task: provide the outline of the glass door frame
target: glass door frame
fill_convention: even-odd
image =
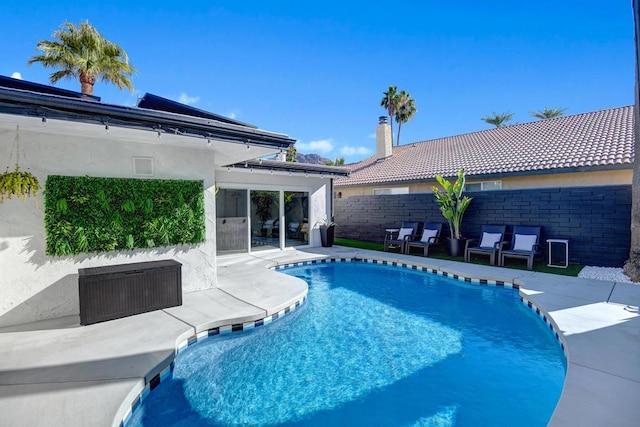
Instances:
[[[251,191],[260,191],[277,192],[279,198],[278,202],[279,206],[278,210],[279,238],[279,247],[266,250],[271,251],[287,249],[286,244],[286,230],[285,217],[284,192],[307,192],[309,199],[313,193],[313,189],[309,187],[269,186],[255,185],[247,184],[227,183],[221,182],[218,186],[222,189],[245,190],[247,197],[247,210],[246,215],[249,223],[247,229],[248,249],[248,253],[259,252],[261,251],[252,251],[251,242],[252,225],[251,214]],[[307,215],[309,220],[309,233],[311,230],[311,204],[309,202]],[[310,247],[311,239],[308,240],[310,241],[303,245],[295,246],[296,247]]]

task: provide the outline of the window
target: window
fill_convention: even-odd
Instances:
[[[502,189],[502,182],[498,180],[499,181],[488,181],[469,183],[465,184],[465,191],[471,192],[486,191],[493,191]]]
[[[407,187],[396,187],[394,188],[384,188],[374,189],[374,195],[390,195],[405,194],[409,194],[409,188]]]

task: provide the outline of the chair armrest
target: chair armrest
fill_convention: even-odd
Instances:
[[[465,245],[465,251],[470,247],[471,247],[472,243],[478,242],[478,239],[473,238],[471,239],[467,239]]]
[[[499,250],[503,250],[507,247],[510,246],[510,242],[506,241],[501,241],[503,242],[498,242],[497,245],[499,245],[498,248]]]
[[[509,244],[509,242],[507,241],[499,241],[501,242],[496,242],[494,245],[494,249],[498,250],[498,251],[502,250],[504,246]]]
[[[440,240],[440,237],[436,236],[435,236],[428,238],[428,244],[430,245],[434,244],[433,245],[439,244]]]
[[[405,242],[410,241],[416,241],[418,236],[417,234],[409,234],[404,236],[404,240]]]

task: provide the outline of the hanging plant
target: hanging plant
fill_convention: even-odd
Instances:
[[[4,198],[10,199],[15,196],[24,200],[29,196],[33,196],[35,204],[37,208],[37,201],[36,196],[40,187],[38,179],[34,175],[27,171],[20,171],[19,165],[16,162],[14,172],[9,172],[8,167],[6,172],[0,175],[0,203],[3,202]]]
[[[36,196],[40,187],[38,179],[28,171],[20,171],[19,162],[21,154],[19,141],[20,137],[20,131],[19,126],[16,126],[15,142],[16,160],[14,172],[9,172],[9,168],[13,155],[13,148],[10,153],[5,173],[0,174],[0,204],[5,198],[10,199],[15,196],[26,201],[26,197],[33,196],[36,209],[38,208],[37,200]],[[24,151],[22,155],[24,158]]]

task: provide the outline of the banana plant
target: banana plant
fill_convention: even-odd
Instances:
[[[439,175],[435,176],[436,180],[441,187],[432,187],[437,203],[439,204],[441,213],[448,223],[452,239],[462,239],[461,228],[461,224],[463,216],[472,199],[471,197],[462,195],[465,183],[465,178],[464,167],[458,171],[456,181],[452,183]]]

